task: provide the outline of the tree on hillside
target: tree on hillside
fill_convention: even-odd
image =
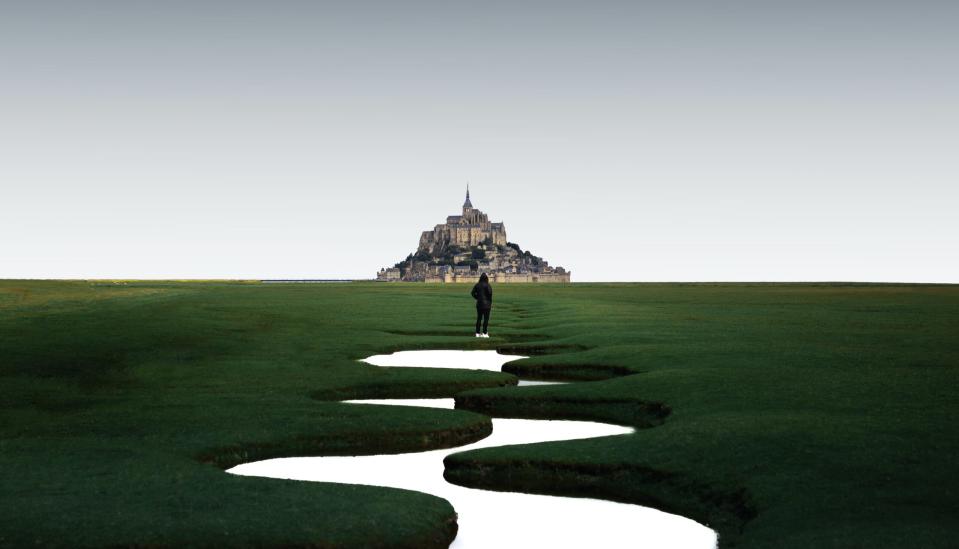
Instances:
[[[426,251],[421,250],[416,252],[417,253],[411,257],[417,261],[427,262],[431,260],[432,258],[431,254]]]

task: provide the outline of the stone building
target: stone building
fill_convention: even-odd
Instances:
[[[448,216],[445,223],[437,225],[421,234],[416,252],[409,254],[407,258],[391,267],[381,269],[377,276],[378,281],[414,281],[436,283],[450,283],[454,282],[475,283],[483,272],[495,283],[505,283],[570,282],[571,273],[560,267],[552,267],[541,258],[521,249],[517,244],[508,242],[504,224],[500,222],[490,222],[486,214],[472,206],[468,187],[461,215]]]
[[[462,214],[448,216],[445,224],[437,224],[432,230],[422,231],[417,251],[435,253],[451,245],[466,247],[476,246],[488,240],[494,244],[503,246],[507,244],[505,228],[503,222],[491,223],[486,214],[472,206],[468,187],[465,201],[462,207]]]
[[[401,278],[401,269],[394,267],[392,268],[385,268],[381,269],[377,276],[377,280],[388,281],[399,281]]]

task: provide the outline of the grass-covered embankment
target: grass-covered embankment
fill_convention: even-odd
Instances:
[[[471,338],[472,304],[465,286],[390,284],[283,285],[158,283],[14,282],[0,282],[0,483],[0,545],[308,545],[332,547],[441,547],[454,532],[453,509],[439,498],[398,490],[234,477],[219,470],[240,461],[287,455],[397,451],[453,445],[482,435],[489,424],[485,415],[459,411],[339,405],[335,398],[457,396],[459,406],[495,415],[593,419],[647,427],[627,436],[486,449],[448,457],[448,477],[463,484],[645,502],[704,521],[721,532],[721,544],[742,547],[949,547],[958,539],[959,433],[953,426],[959,358],[959,288],[953,286],[576,284],[497,286],[490,341]],[[474,347],[526,352],[533,357],[508,364],[508,370],[535,377],[596,381],[515,389],[479,389],[514,383],[510,375],[485,372],[374,368],[354,359],[396,349]]]
[[[537,355],[508,365],[511,371],[548,378],[553,370],[559,379],[622,376],[628,370],[637,374],[563,386],[532,387],[519,392],[485,388],[457,395],[457,407],[505,417],[590,419],[647,427],[630,436],[483,449],[447,457],[447,479],[467,486],[598,497],[652,505],[703,521],[720,532],[722,547],[952,547],[959,536],[959,431],[953,425],[959,402],[955,389],[959,376],[959,286],[828,285],[580,285],[563,289],[529,288],[512,301],[525,314],[521,324],[553,337],[523,344]]]
[[[368,285],[276,286],[241,284],[200,284],[48,282],[6,282],[0,282],[0,546],[187,546],[446,547],[455,534],[455,510],[443,499],[413,492],[367,487],[270,480],[227,475],[221,470],[241,462],[281,456],[399,452],[460,445],[484,437],[490,430],[489,418],[468,412],[343,405],[313,398],[324,395],[348,397],[373,390],[388,396],[448,396],[466,388],[516,382],[512,376],[492,373],[378,368],[355,362],[357,358],[412,345],[433,346],[436,340],[389,333],[399,327],[427,330],[437,322],[454,323],[462,317],[414,291]]]

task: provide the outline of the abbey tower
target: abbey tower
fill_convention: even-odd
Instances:
[[[424,231],[421,235],[417,251],[423,251],[433,254],[440,252],[451,245],[466,247],[477,246],[488,240],[494,245],[505,246],[507,241],[504,223],[491,223],[486,214],[472,206],[467,186],[466,198],[462,208],[462,215],[452,215],[447,217],[445,224],[436,224],[432,231]]]
[[[505,227],[502,222],[490,222],[487,214],[473,207],[468,186],[461,215],[449,215],[444,223],[435,225],[433,229],[422,232],[416,251],[392,267],[381,269],[376,280],[387,281],[459,282],[475,282],[482,273],[487,273],[493,282],[510,283],[549,282],[570,282],[570,273],[561,267],[551,267],[545,260],[521,249],[517,244],[508,242]]]

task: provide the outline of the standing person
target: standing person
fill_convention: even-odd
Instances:
[[[477,318],[476,323],[475,337],[481,337],[488,338],[488,326],[492,303],[492,289],[487,274],[483,273],[480,277],[479,283],[475,284],[471,291],[471,295],[476,301]],[[482,323],[482,333],[481,330],[481,321]]]

